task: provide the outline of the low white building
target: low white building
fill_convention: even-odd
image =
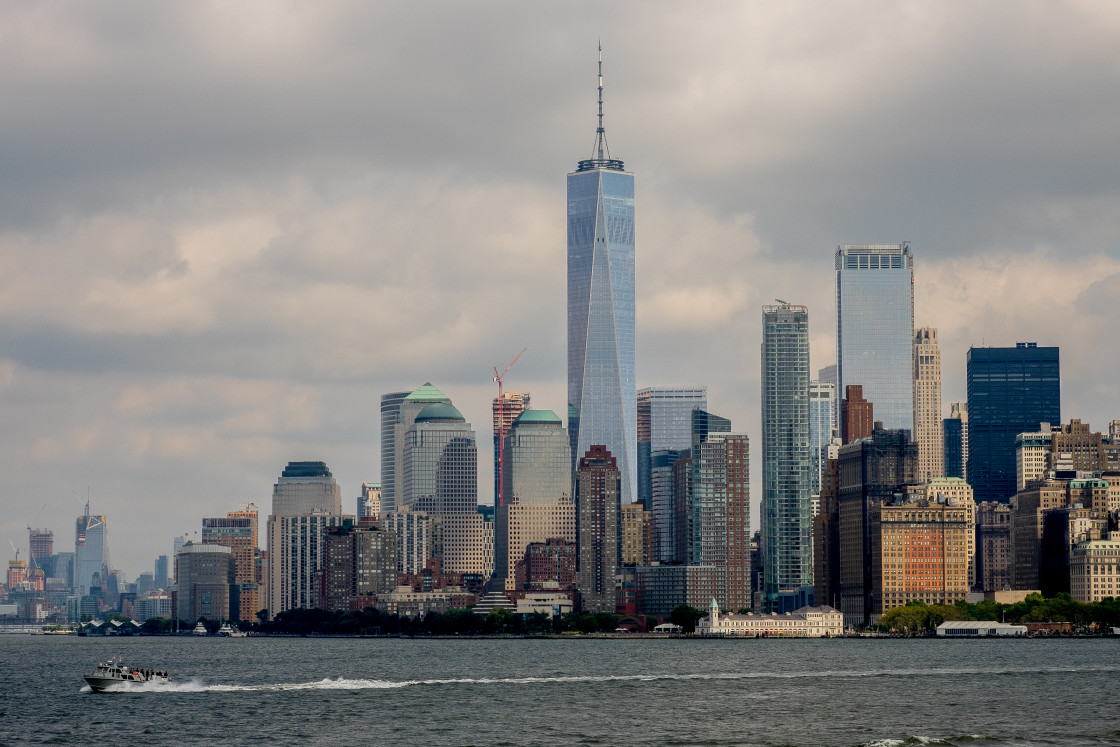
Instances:
[[[550,618],[563,615],[573,611],[573,604],[571,599],[568,595],[560,593],[534,592],[529,592],[524,597],[517,599],[516,608],[516,614],[531,614],[540,612],[545,614]]]
[[[838,610],[829,606],[804,607],[794,612],[782,614],[769,613],[765,614],[721,614],[717,602],[714,598],[710,606],[709,616],[698,623],[696,632],[703,636],[724,635],[754,637],[802,637],[813,638],[839,636],[843,635],[843,614]]]
[[[945,621],[936,628],[936,635],[942,637],[986,637],[997,636],[1001,637],[1012,636],[1025,636],[1028,628],[1024,625],[1014,625],[993,621]]]

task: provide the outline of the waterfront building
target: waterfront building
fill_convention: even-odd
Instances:
[[[841,418],[840,425],[842,442],[846,444],[872,434],[874,427],[874,405],[863,397],[863,388],[859,385],[847,385],[841,405]]]
[[[697,633],[702,636],[783,637],[806,638],[836,637],[844,634],[843,613],[830,606],[808,606],[782,614],[772,613],[721,614],[717,601],[713,599],[709,607],[709,616],[700,620],[697,626]]]
[[[576,496],[579,546],[578,585],[583,611],[613,613],[616,605],[615,580],[619,557],[619,519],[622,479],[617,460],[605,446],[594,444],[580,459],[576,474]]]
[[[322,534],[326,527],[341,523],[341,490],[326,464],[320,461],[288,462],[273,488],[272,507],[267,525],[268,543],[268,611],[270,620],[286,609],[312,607],[314,599],[314,580],[321,563]]]
[[[726,584],[727,574],[725,566],[693,564],[639,566],[635,568],[636,606],[639,614],[668,617],[677,606],[686,605],[699,609],[705,608],[707,599],[727,599]]]
[[[569,542],[576,542],[576,505],[572,495],[570,441],[559,417],[552,410],[527,410],[513,422],[506,438],[504,460],[506,505],[495,507],[494,544],[494,575],[492,581],[494,588],[515,589],[517,581],[516,567],[530,544],[544,542],[551,538],[560,538]]]
[[[393,591],[397,587],[396,536],[393,532],[385,531],[369,520],[356,522],[346,519],[340,525],[327,528],[324,534],[323,562],[318,581],[316,605],[318,609],[359,611],[374,604],[377,596]]]
[[[966,403],[957,402],[951,404],[951,410],[950,417],[943,420],[945,476],[950,477],[958,477],[967,480],[968,444],[968,412]]]
[[[764,561],[764,589],[763,610],[783,613],[804,605],[798,603],[813,586],[809,417],[809,365],[808,312],[806,306],[783,303],[763,307],[762,376],[762,518]]]
[[[578,162],[576,171],[567,175],[567,353],[569,428],[573,460],[582,458],[594,444],[604,446],[617,462],[621,477],[621,503],[632,503],[636,496],[637,468],[636,443],[634,175],[625,171],[623,161],[612,157],[607,146],[602,111],[602,60],[599,56],[599,109],[596,141],[591,157]]]
[[[914,439],[918,446],[918,472],[920,480],[924,482],[944,476],[944,437],[941,404],[941,359],[936,328],[922,327],[914,332],[913,364],[914,380]]]
[[[138,597],[134,607],[135,619],[141,622],[154,618],[170,618],[172,614],[172,597],[168,592],[161,591],[151,591]]]
[[[531,409],[531,395],[526,392],[504,392],[500,401],[496,396],[492,401],[493,456],[494,496],[493,505],[497,507],[502,503],[500,499],[501,483],[501,464],[500,453],[503,446],[499,438],[499,434],[508,434],[514,421],[525,411]]]
[[[836,391],[832,383],[818,380],[809,382],[809,431],[810,453],[810,495],[819,496],[821,488],[821,482],[828,456],[828,447],[834,436],[838,434]]]
[[[893,501],[907,492],[907,486],[915,484],[917,469],[917,446],[911,441],[908,429],[887,430],[877,425],[872,434],[840,447],[838,458],[838,530],[840,561],[840,600],[847,627],[858,627],[871,624],[881,608],[881,599],[874,597],[875,590],[872,544],[872,522],[879,506]]]
[[[864,396],[875,404],[876,417],[889,429],[914,430],[913,321],[913,259],[908,242],[898,244],[842,245],[835,252],[837,315],[837,333],[838,391],[845,392],[848,384],[862,385]]]
[[[380,514],[382,510],[382,491],[379,483],[362,483],[360,494],[357,499],[357,508],[356,517],[360,520],[364,518],[371,518],[376,519]]]
[[[1120,598],[1120,532],[1112,532],[1107,539],[1099,539],[1081,542],[1073,547],[1070,559],[1070,593],[1075,601],[1083,603],[1099,602],[1107,598]]]
[[[984,501],[977,506],[976,546],[977,584],[980,591],[987,592],[1012,590],[1011,505],[994,501]]]
[[[651,473],[653,453],[666,450],[680,451],[689,448],[691,441],[692,410],[707,410],[707,389],[703,386],[691,387],[647,387],[639,390],[637,397],[637,428],[638,480],[637,499],[652,507]]]
[[[404,400],[411,392],[403,391],[383,394],[381,398],[381,424],[380,465],[382,496],[382,510],[393,510],[396,505],[397,468],[398,464],[397,427],[401,422],[401,406]]]
[[[375,608],[383,614],[422,619],[428,614],[433,612],[442,614],[454,609],[465,609],[474,605],[477,600],[476,595],[453,586],[436,591],[416,591],[406,585],[385,594],[378,596]]]
[[[937,626],[936,635],[940,637],[1018,637],[1027,635],[1028,629],[1026,625],[1015,625],[992,621],[945,621]]]
[[[258,510],[253,503],[241,505],[236,511],[228,512],[226,517],[202,518],[202,544],[219,544],[230,548],[235,565],[234,589],[230,592],[237,596],[240,621],[257,622],[256,613],[261,609],[259,585],[256,573],[258,550]]]
[[[187,542],[176,556],[176,618],[191,624],[201,618],[209,620],[223,620],[240,619],[237,595],[231,595],[230,590],[235,581],[236,573],[235,562],[230,548],[224,545]]]
[[[993,500],[1007,502],[1016,491],[1015,436],[1030,431],[1042,422],[1056,423],[1061,421],[1059,348],[1055,347],[1039,347],[1033,342],[1024,342],[1010,348],[971,347],[967,354],[968,432],[969,447],[967,469],[968,481],[974,487],[978,501]]]

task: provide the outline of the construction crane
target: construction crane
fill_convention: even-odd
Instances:
[[[498,453],[498,486],[497,507],[504,507],[504,434],[505,430],[504,417],[504,407],[503,384],[504,377],[527,350],[527,348],[523,348],[500,374],[494,366],[493,381],[498,383],[498,412],[497,425]]]

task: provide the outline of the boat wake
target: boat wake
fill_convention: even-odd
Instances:
[[[773,673],[758,672],[612,675],[538,676],[494,678],[450,678],[407,680],[392,680],[338,677],[297,683],[236,684],[208,684],[198,679],[163,683],[134,683],[122,692],[137,693],[263,692],[318,690],[372,690],[465,685],[546,684],[628,682],[764,680],[887,677],[956,677],[964,675],[1009,675],[1059,673],[1099,673],[1120,672],[1120,665],[1094,667],[1006,668],[989,669],[985,668],[920,670],[915,669]],[[91,691],[87,685],[81,692]]]

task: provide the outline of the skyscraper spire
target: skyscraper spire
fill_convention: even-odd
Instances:
[[[598,108],[596,136],[591,158],[579,161],[577,171],[583,171],[598,168],[621,171],[625,168],[621,159],[612,159],[606,138],[603,120],[603,87],[602,64],[602,47],[600,39],[598,47],[599,54],[598,59]]]

